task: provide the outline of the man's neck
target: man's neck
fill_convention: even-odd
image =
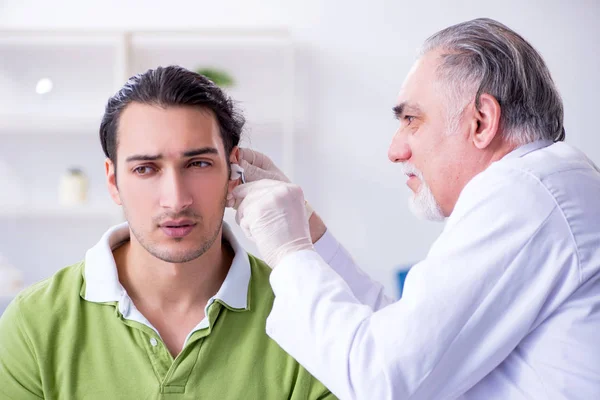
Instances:
[[[229,270],[234,254],[229,244],[221,240],[221,233],[215,242],[203,255],[192,261],[180,264],[170,263],[160,260],[150,254],[133,238],[114,251],[114,255],[120,282],[123,286],[138,308],[143,304],[148,308],[155,310],[184,312],[193,309],[204,308],[209,298],[215,295],[221,286]]]
[[[214,244],[200,257],[187,263],[175,264],[162,261],[148,253],[133,237],[127,242],[113,252],[118,271],[119,279],[135,306],[157,330],[172,356],[176,357],[182,350],[187,336],[205,317],[205,308],[208,300],[218,292],[230,269],[234,254],[228,243],[222,241],[222,232],[220,232]]]

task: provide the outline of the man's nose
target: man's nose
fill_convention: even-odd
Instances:
[[[411,158],[412,154],[410,147],[406,139],[406,135],[399,129],[395,134],[388,150],[388,156],[389,160],[395,163],[401,162],[405,162]]]
[[[163,182],[161,182],[160,190],[162,191],[161,196],[161,201],[160,205],[173,211],[174,212],[178,212],[187,208],[193,203],[193,198],[191,194],[191,188],[187,187],[185,180],[183,178],[182,174],[172,170],[163,175]]]

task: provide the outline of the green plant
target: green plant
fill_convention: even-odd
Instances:
[[[229,87],[234,86],[235,82],[233,78],[230,74],[225,71],[220,69],[207,67],[206,67],[196,69],[196,73],[203,75],[215,83],[218,87]]]

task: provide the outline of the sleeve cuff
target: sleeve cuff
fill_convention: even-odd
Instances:
[[[328,228],[323,235],[318,241],[314,243],[314,247],[316,251],[327,264],[330,264],[339,249],[340,245]]]

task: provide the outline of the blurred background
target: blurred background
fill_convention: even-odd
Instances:
[[[268,153],[305,192],[306,197],[367,273],[384,284],[389,294],[398,297],[402,272],[424,256],[443,225],[420,221],[408,211],[405,179],[387,157],[387,148],[397,125],[390,108],[422,42],[431,34],[451,24],[478,17],[493,17],[519,32],[542,53],[564,99],[567,142],[585,151],[591,159],[600,164],[600,137],[597,126],[600,60],[600,1],[592,0],[503,1],[486,4],[479,1],[435,1],[243,0],[157,2],[151,1],[0,0],[0,313],[16,291],[82,259],[108,227],[123,220],[120,210],[110,202],[104,182],[103,155],[97,133],[106,100],[133,74],[161,65],[177,64],[212,75],[239,103],[249,121],[242,145]],[[253,243],[242,240],[251,252]]]

